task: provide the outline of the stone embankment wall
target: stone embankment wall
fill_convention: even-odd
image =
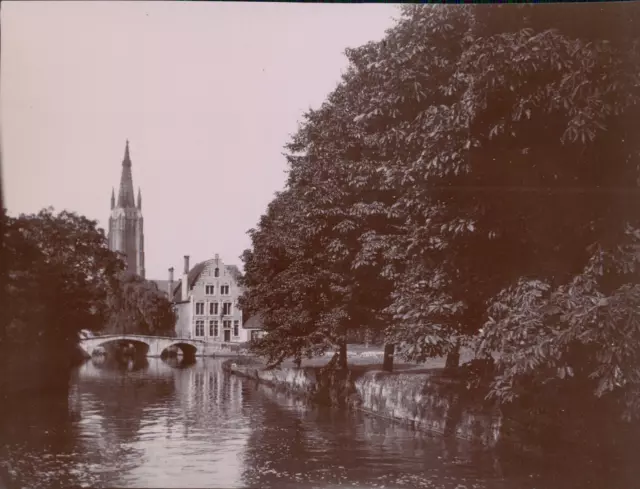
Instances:
[[[496,446],[500,439],[502,420],[499,410],[484,401],[484,395],[479,391],[470,391],[458,381],[442,376],[438,369],[421,373],[389,373],[377,371],[366,372],[354,380],[355,388],[360,400],[359,408],[365,412],[408,423],[416,429],[464,439],[490,447]]]
[[[343,406],[409,424],[416,429],[456,437],[489,447],[495,447],[500,440],[502,421],[499,410],[485,402],[482,394],[475,390],[469,390],[459,382],[443,377],[438,370],[427,371],[423,373],[367,371],[363,370],[323,372],[320,367],[286,368],[265,370],[263,364],[249,358],[226,361],[223,368],[234,374],[254,379],[273,387],[324,405]]]

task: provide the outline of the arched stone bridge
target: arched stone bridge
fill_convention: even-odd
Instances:
[[[160,357],[164,351],[170,347],[175,346],[181,349],[185,355],[192,356],[213,356],[223,354],[229,354],[237,352],[237,345],[217,342],[208,342],[204,340],[187,338],[168,337],[126,334],[114,334],[89,337],[80,339],[79,346],[88,356],[92,356],[95,349],[112,342],[122,341],[146,345],[146,356],[151,357]]]

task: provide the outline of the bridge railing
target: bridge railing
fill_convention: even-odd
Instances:
[[[219,345],[228,348],[232,351],[238,351],[246,349],[246,345],[242,343],[227,342],[219,341],[212,341],[207,338],[185,338],[173,336],[162,336],[138,334],[126,333],[102,333],[98,334],[93,334],[90,336],[81,336],[79,340],[84,341],[92,339],[125,338],[133,339],[137,338],[154,339],[158,339],[172,341],[190,341]]]

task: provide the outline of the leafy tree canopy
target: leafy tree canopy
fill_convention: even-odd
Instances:
[[[111,331],[126,324],[126,331],[147,334],[169,334],[174,331],[175,317],[170,303],[156,286],[124,271],[124,262],[118,254],[109,250],[104,231],[97,227],[97,222],[69,211],[55,213],[50,207],[36,214],[5,217],[5,232],[3,238],[3,260],[7,269],[5,291],[6,303],[2,309],[2,350],[12,348],[18,352],[25,344],[27,349],[40,352],[41,347],[64,358],[77,343],[79,331],[86,329],[96,331]]]
[[[288,314],[304,322],[304,341],[314,345],[341,338],[342,330],[377,321],[406,358],[417,361],[455,351],[460,344],[476,345],[482,353],[499,353],[501,375],[493,391],[504,400],[517,393],[519,382],[529,375],[543,379],[550,369],[562,375],[579,370],[575,359],[596,382],[596,394],[638,382],[633,364],[640,338],[634,314],[636,270],[633,249],[638,220],[639,142],[633,135],[639,119],[640,33],[631,27],[621,34],[619,28],[640,20],[637,3],[590,6],[575,16],[575,6],[436,6],[410,5],[402,7],[400,18],[383,39],[346,52],[351,67],[320,109],[309,112],[287,148],[290,172],[286,190],[276,198],[257,231],[252,232],[253,249],[247,253],[247,303],[266,306],[270,320],[271,350],[293,344],[281,318]],[[589,302],[598,305],[587,319],[582,308]],[[618,23],[621,10],[628,22]],[[279,301],[266,299],[281,292]]]
[[[56,214],[50,207],[35,214],[6,218],[3,240],[3,258],[7,267],[6,290],[7,304],[3,306],[2,324],[4,331],[2,348],[28,343],[33,349],[38,345],[46,345],[52,351],[59,349],[64,355],[68,347],[76,344],[80,329],[100,329],[108,315],[106,300],[116,281],[117,274],[123,269],[123,264],[117,255],[108,249],[104,231],[97,227],[97,222],[69,211],[63,211]]]
[[[105,332],[122,333],[132,333],[148,335],[171,336],[175,334],[176,317],[171,303],[167,297],[160,291],[155,283],[147,281],[136,275],[128,272],[122,272],[119,276],[107,299],[108,309],[108,319],[104,329]]]

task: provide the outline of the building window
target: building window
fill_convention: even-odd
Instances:
[[[220,294],[223,295],[229,295],[229,285],[224,285],[220,286]]]
[[[231,309],[232,311],[232,303],[228,302],[224,302],[226,303],[223,303],[223,315],[227,316],[232,314]]]
[[[219,307],[218,302],[210,302],[209,305],[209,315],[218,315],[219,311]]]
[[[196,320],[195,336],[198,337],[203,337],[204,335],[204,320]]]
[[[233,324],[233,333],[234,337],[238,337],[239,335],[239,321],[237,320],[235,320]]]
[[[255,331],[251,331],[251,336],[250,336],[252,341],[254,341],[260,338],[260,333],[261,332],[253,330]]]
[[[209,327],[210,331],[209,332],[209,336],[216,337],[218,337],[219,333],[218,328],[218,321],[216,320],[211,320],[209,323]]]
[[[196,306],[196,315],[204,315],[204,302],[198,302],[194,305]]]
[[[231,327],[231,320],[223,320],[223,329],[230,329]]]
[[[205,294],[208,295],[215,295],[215,286],[213,285],[205,285]]]
[[[219,268],[215,268],[214,273],[214,277],[219,277]]]

